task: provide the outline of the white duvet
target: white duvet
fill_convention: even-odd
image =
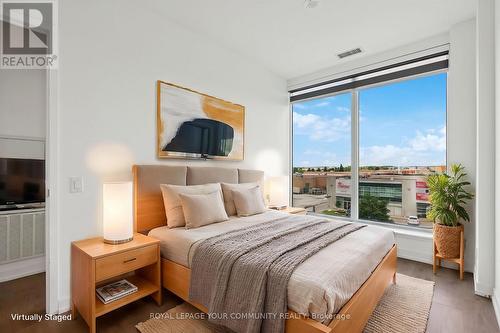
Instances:
[[[288,285],[288,308],[298,313],[306,315],[320,322],[329,323],[332,314],[336,313],[352,296],[367,279],[394,244],[394,235],[391,230],[374,226],[368,226],[350,234],[326,247],[299,265],[290,278]],[[191,260],[198,243],[202,240],[219,234],[272,220],[285,213],[274,211],[266,211],[265,213],[241,218],[233,217],[228,221],[209,225],[194,229],[158,227],[150,231],[149,235],[160,240],[161,253],[163,257],[190,268]]]

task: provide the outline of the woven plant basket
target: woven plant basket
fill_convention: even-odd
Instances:
[[[460,258],[460,234],[464,229],[463,224],[455,227],[446,226],[441,224],[435,223],[433,236],[437,251],[444,258]]]

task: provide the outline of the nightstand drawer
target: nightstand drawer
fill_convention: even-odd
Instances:
[[[110,278],[157,262],[158,258],[158,249],[157,245],[153,245],[127,251],[113,255],[107,256],[103,258],[96,259],[95,274],[96,282]]]

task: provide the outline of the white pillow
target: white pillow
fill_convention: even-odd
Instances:
[[[228,220],[228,216],[225,211],[221,193],[220,190],[207,194],[193,194],[191,195],[178,193],[181,200],[187,230],[188,229],[195,228],[214,223]]]
[[[241,190],[253,188],[259,186],[258,183],[242,183],[238,184],[230,183],[221,183],[222,190],[224,199],[224,204],[227,215],[230,216],[237,215],[237,213],[232,194],[232,190]]]
[[[233,190],[232,195],[237,212],[237,216],[248,216],[258,214],[266,211],[266,209],[260,188],[258,186],[250,189]]]
[[[187,194],[206,194],[221,190],[220,184],[216,183],[209,184],[187,186],[163,184],[160,185],[163,197],[165,210],[167,221],[167,226],[170,228],[185,226],[185,218],[183,213],[182,204],[178,193]]]

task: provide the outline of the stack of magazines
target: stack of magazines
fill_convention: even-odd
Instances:
[[[105,304],[107,304],[121,298],[136,292],[138,289],[136,286],[124,279],[117,281],[98,288],[96,290],[97,295],[100,300]]]

